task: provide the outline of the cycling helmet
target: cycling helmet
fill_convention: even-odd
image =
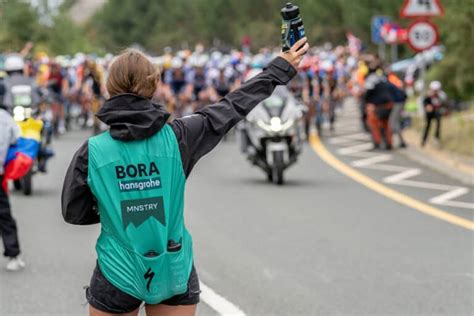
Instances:
[[[330,72],[334,70],[334,66],[332,62],[330,61],[332,60],[327,59],[323,61],[322,60],[321,67],[322,69],[327,72]]]
[[[178,57],[174,57],[171,62],[171,68],[175,69],[179,69],[183,67],[183,63],[182,59]]]
[[[199,55],[195,60],[194,67],[199,68],[204,68],[208,62],[209,61],[209,57],[208,56],[203,54],[204,55]]]
[[[187,58],[188,56],[187,57],[187,52],[183,50],[179,51],[178,51],[176,55],[183,60]]]
[[[438,81],[432,81],[429,85],[430,90],[436,91],[441,90],[442,86],[442,84]]]

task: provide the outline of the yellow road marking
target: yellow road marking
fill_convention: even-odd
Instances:
[[[377,192],[382,195],[399,203],[407,206],[425,214],[429,215],[458,226],[474,231],[474,222],[436,208],[392,189],[380,183],[350,167],[341,161],[328,151],[319,138],[315,133],[312,133],[309,138],[311,146],[316,153],[328,164],[340,172],[356,181],[357,182]]]

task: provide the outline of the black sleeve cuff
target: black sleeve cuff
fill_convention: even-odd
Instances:
[[[279,80],[281,84],[286,84],[297,74],[297,70],[289,63],[284,59],[281,57],[276,57],[275,59],[271,61],[267,68],[272,71]]]

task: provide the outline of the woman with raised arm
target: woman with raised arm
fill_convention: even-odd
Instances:
[[[147,315],[194,315],[199,298],[199,283],[193,260],[192,239],[184,224],[184,192],[186,179],[197,161],[215,147],[227,132],[259,103],[271,95],[275,87],[287,83],[296,73],[296,68],[309,47],[304,37],[288,51],[273,60],[264,71],[238,89],[228,94],[220,102],[204,108],[192,115],[167,123],[169,115],[162,106],[151,101],[159,83],[160,74],[147,57],[137,50],[128,49],[116,58],[111,65],[106,85],[110,97],[97,114],[98,118],[110,127],[109,131],[88,139],[75,154],[67,172],[62,191],[62,212],[66,222],[78,225],[101,223],[101,233],[96,243],[97,264],[85,294],[90,305],[90,315],[137,315],[141,304],[145,303]]]

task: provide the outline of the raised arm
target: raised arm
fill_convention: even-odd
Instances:
[[[273,92],[276,86],[286,84],[295,76],[297,72],[295,68],[301,60],[308,47],[306,39],[302,39],[294,45],[290,51],[283,53],[271,62],[265,70],[255,77],[242,85],[241,87],[230,93],[217,103],[204,108],[192,115],[175,120],[170,123],[177,137],[180,148],[183,165],[186,176],[188,176],[193,167],[199,159],[213,149],[230,129],[246,116],[256,105],[270,96]]]

